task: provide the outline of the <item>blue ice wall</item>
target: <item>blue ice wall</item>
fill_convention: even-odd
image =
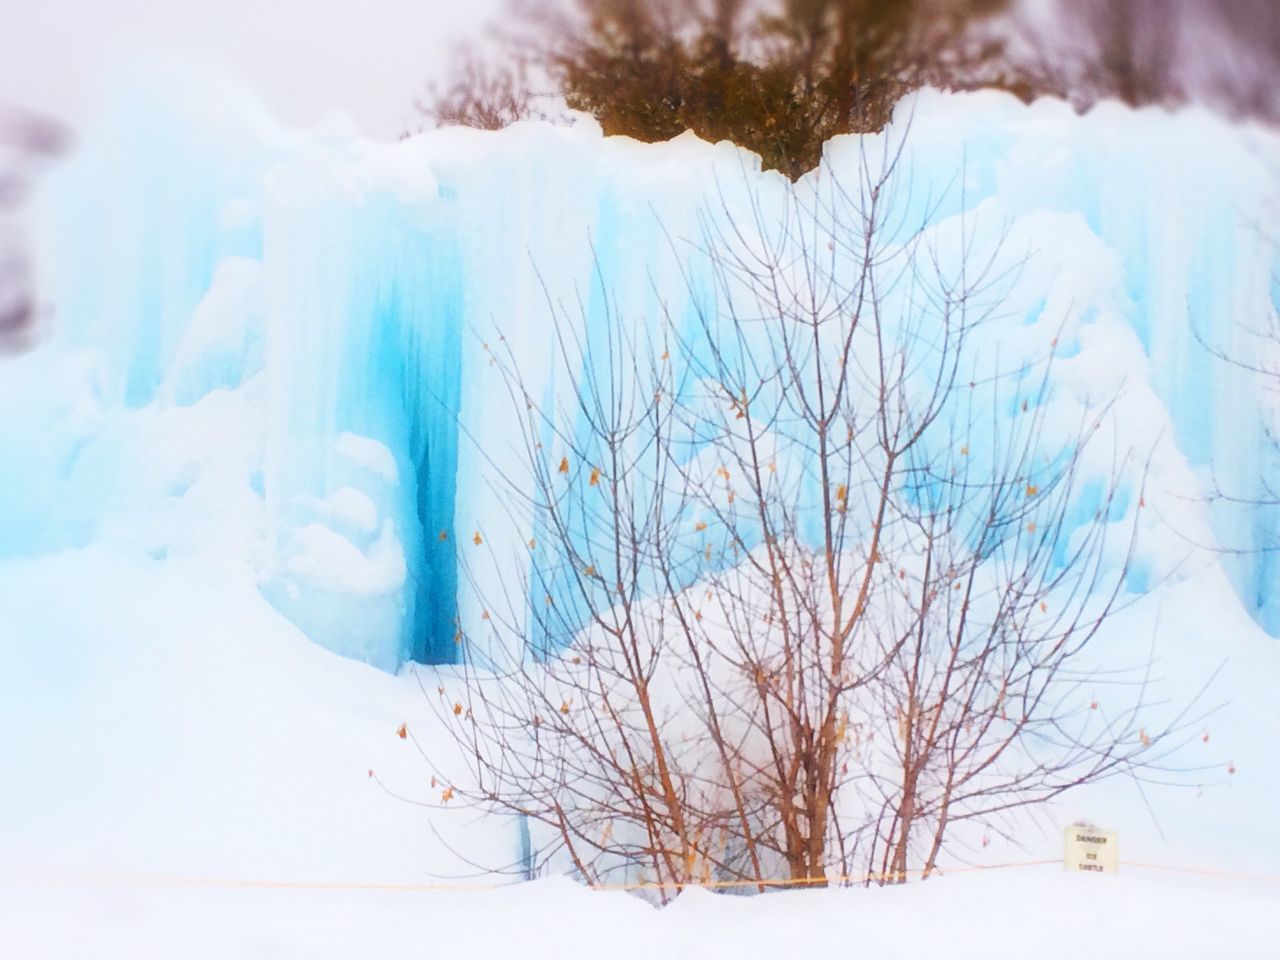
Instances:
[[[406,659],[447,662],[455,656],[457,578],[454,549],[459,406],[466,275],[451,203],[431,183],[418,195],[405,197],[377,184],[349,189],[346,169],[333,167],[322,149],[298,158],[309,179],[282,187],[267,214],[264,267],[271,276],[269,363],[271,378],[270,424],[281,441],[266,452],[265,487],[273,547],[285,560],[264,581],[265,592],[313,637],[330,646],[392,669]],[[367,554],[374,536],[395,542],[400,562],[362,592],[344,581],[343,570],[309,570],[300,534],[325,521],[316,506],[352,486],[372,495],[379,524],[355,545]],[[352,476],[369,463],[352,463],[333,443],[344,436],[370,441],[390,460],[381,476]]]
[[[266,121],[251,104],[222,89],[216,95],[230,100],[227,111],[187,112],[177,90],[169,100],[162,91],[125,90],[117,105],[84,132],[78,157],[55,174],[41,201],[46,222],[59,225],[45,239],[54,246],[41,256],[47,286],[56,291],[59,331],[72,343],[90,345],[103,356],[105,398],[137,408],[153,401],[197,306],[209,291],[218,264],[232,256],[262,259],[262,173],[271,151]]]
[[[83,139],[84,149],[48,186],[41,207],[42,260],[58,313],[54,337],[37,353],[15,362],[0,399],[32,397],[42,379],[60,378],[39,403],[0,411],[0,555],[36,552],[115,534],[120,503],[153,488],[127,479],[139,467],[109,453],[142,417],[212,416],[233,400],[257,419],[237,458],[235,511],[253,511],[261,543],[239,560],[272,602],[318,644],[391,670],[410,658],[445,663],[456,655],[455,635],[481,623],[480,596],[541,576],[525,544],[538,533],[509,495],[529,477],[493,347],[510,351],[547,409],[563,411],[572,432],[571,380],[598,358],[560,356],[548,319],[555,310],[573,319],[587,343],[604,343],[619,329],[656,330],[667,317],[688,329],[719,294],[692,265],[705,221],[779,212],[787,187],[746,152],[685,137],[658,146],[602,136],[589,122],[566,128],[524,123],[497,133],[443,129],[396,144],[371,144],[339,125],[301,133],[282,131],[242,101],[175,93],[158,101],[134,94]],[[1280,477],[1280,465],[1263,437],[1271,403],[1261,381],[1217,361],[1201,340],[1233,356],[1258,349],[1243,328],[1263,324],[1275,301],[1276,254],[1257,229],[1274,221],[1277,138],[1191,111],[1173,116],[1106,105],[1081,118],[1054,101],[1027,107],[1004,95],[923,96],[886,137],[833,141],[825,175],[857,179],[859,164],[906,144],[894,209],[904,230],[924,220],[944,236],[962,212],[1029,262],[1011,294],[1012,321],[988,352],[1030,356],[1061,329],[1059,396],[1065,414],[1120,388],[1136,396],[1132,440],[1143,443],[1167,431],[1203,484],[1212,471],[1244,502]],[[1241,502],[1215,505],[1210,516],[1243,602],[1272,630],[1280,633],[1280,604],[1270,588],[1280,511]],[[162,495],[183,503],[186,485],[168,483]]]

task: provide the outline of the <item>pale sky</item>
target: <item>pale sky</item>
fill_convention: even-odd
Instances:
[[[500,0],[141,0],[0,0],[0,101],[52,114],[74,124],[91,110],[95,95],[116,66],[155,56],[189,58],[221,66],[252,89],[284,121],[306,124],[342,108],[372,136],[394,138],[413,117],[412,101],[440,71],[454,42],[478,32],[502,6]]]

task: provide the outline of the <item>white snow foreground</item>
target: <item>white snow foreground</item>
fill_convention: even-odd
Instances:
[[[939,879],[908,887],[789,892],[751,898],[717,896],[700,890],[686,891],[662,911],[623,893],[591,892],[558,878],[485,893],[449,892],[212,889],[175,886],[157,890],[71,885],[51,891],[39,882],[15,887],[0,881],[0,894],[13,913],[4,930],[13,957],[142,958],[146,957],[221,958],[244,960],[459,957],[486,960],[517,956],[531,960],[626,960],[735,958],[761,960],[800,956],[873,957],[885,960],[1010,957],[1190,960],[1273,957],[1280,924],[1275,918],[1276,889],[1232,880],[1172,878],[1157,875],[1073,876],[1046,868]]]
[[[443,744],[413,671],[397,669],[431,616],[449,626],[454,612],[431,607],[457,576],[424,558],[441,522],[463,537],[483,527],[496,552],[525,538],[494,505],[484,463],[431,404],[443,397],[470,429],[493,429],[510,414],[474,332],[501,329],[534,370],[548,353],[543,286],[568,301],[595,254],[645,322],[651,280],[676,299],[680,287],[664,234],[690,232],[698,204],[718,188],[775,198],[783,186],[736,149],[685,139],[655,147],[601,138],[594,128],[523,125],[496,135],[447,130],[393,146],[369,145],[341,128],[291,135],[225,96],[203,114],[175,93],[175,103],[115,113],[47,192],[40,221],[57,323],[41,349],[0,366],[0,956],[787,956],[809,949],[884,956],[1271,956],[1280,937],[1274,884],[1123,869],[1118,877],[1064,877],[1054,868],[947,877],[894,890],[804,891],[748,900],[689,892],[661,913],[623,894],[589,894],[556,880],[493,893],[240,889],[136,881],[136,876],[371,885],[434,881],[514,858],[514,825],[422,810],[383,791],[427,800],[424,763],[394,731],[404,721],[432,748]],[[1188,751],[1189,787],[1166,790],[1118,782],[1065,796],[1049,815],[971,855],[990,863],[1060,855],[1061,825],[1083,819],[1120,830],[1123,860],[1280,874],[1277,645],[1254,621],[1276,625],[1272,554],[1219,555],[1194,543],[1261,544],[1280,526],[1270,509],[1208,510],[1200,498],[1210,475],[1275,479],[1263,442],[1262,385],[1202,351],[1196,330],[1225,350],[1243,349],[1232,322],[1269,310],[1274,249],[1253,241],[1275,191],[1277,140],[1192,111],[1174,116],[1105,106],[1080,119],[1061,105],[985,95],[921,98],[911,122],[912,181],[921,193],[962,178],[939,218],[978,209],[1034,255],[1016,292],[1005,343],[1026,350],[1063,330],[1072,350],[1055,385],[1062,403],[1086,408],[1122,388],[1127,441],[1155,446],[1141,561],[1155,586],[1098,640],[1122,658],[1156,645],[1162,697],[1190,697],[1226,662],[1204,705],[1222,705]],[[832,164],[853,163],[854,141],[832,144]],[[444,670],[422,672],[426,688],[451,682]]]

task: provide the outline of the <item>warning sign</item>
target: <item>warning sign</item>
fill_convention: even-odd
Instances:
[[[1065,847],[1064,852],[1064,864],[1067,871],[1078,872],[1115,873],[1118,867],[1118,838],[1116,833],[1091,826],[1078,824],[1066,828],[1064,832]]]

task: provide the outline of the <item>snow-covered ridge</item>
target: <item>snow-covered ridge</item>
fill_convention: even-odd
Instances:
[[[587,121],[566,129],[527,123],[496,133],[444,129],[392,145],[367,143],[341,127],[301,133],[279,130],[253,110],[177,99],[122,108],[86,136],[82,151],[47,183],[38,218],[47,293],[57,309],[54,336],[34,354],[0,362],[0,556],[24,556],[107,538],[158,560],[177,554],[258,583],[268,598],[318,644],[391,670],[409,659],[448,660],[455,631],[478,613],[459,584],[455,545],[483,529],[499,578],[521,574],[516,548],[527,539],[497,504],[496,474],[521,469],[503,430],[512,410],[484,345],[502,335],[528,373],[551,369],[548,303],[584,304],[584,324],[606,322],[590,286],[596,268],[632,324],[687,310],[679,241],[695,234],[700,211],[780,206],[787,184],[742,150],[685,136],[658,146],[603,136]],[[922,95],[888,137],[830,143],[827,175],[856,176],[860,151],[906,138],[903,195],[940,225],[964,211],[1031,257],[1010,299],[1027,332],[1014,351],[1061,327],[1069,343],[1057,387],[1084,404],[1124,391],[1133,442],[1168,438],[1156,471],[1170,497],[1196,498],[1194,471],[1227,479],[1241,498],[1280,478],[1263,433],[1265,391],[1254,377],[1215,358],[1197,337],[1234,356],[1258,349],[1243,329],[1261,326],[1273,306],[1279,137],[1190,110],[1175,115],[1106,105],[1081,118],[1052,100],[1027,107],[1002,94]],[[1280,536],[1280,515],[1274,508],[1221,506],[1212,533],[1239,552],[1224,560],[1244,604],[1273,632],[1280,628],[1280,601],[1269,594],[1274,554],[1250,552]],[[1186,536],[1209,540],[1201,506],[1168,508]],[[1150,539],[1146,564],[1160,564],[1162,538]]]

